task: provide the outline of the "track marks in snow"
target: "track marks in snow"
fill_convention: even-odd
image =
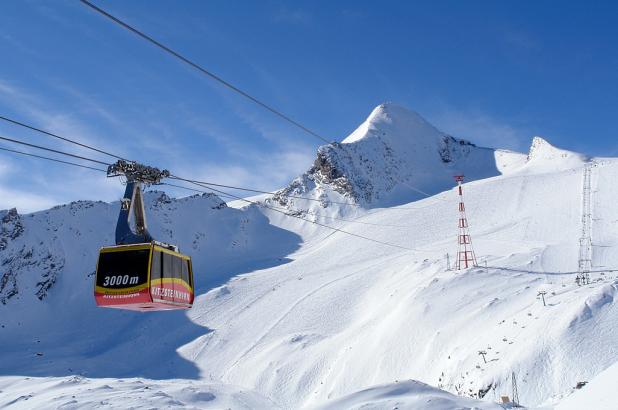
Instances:
[[[282,322],[300,305],[305,301],[324,289],[338,282],[371,270],[376,266],[380,265],[383,262],[380,262],[343,276],[334,279],[322,284],[295,301],[290,307],[285,310],[281,316],[273,322],[251,346],[246,349],[232,364],[223,375],[222,379],[227,379],[229,375],[243,358],[244,358],[267,338],[268,335]]]

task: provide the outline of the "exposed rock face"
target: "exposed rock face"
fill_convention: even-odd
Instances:
[[[0,251],[4,251],[9,246],[9,242],[15,240],[24,232],[24,228],[21,222],[21,219],[15,208],[5,211],[0,211]],[[12,258],[0,259],[0,303],[6,304],[6,301],[18,294],[16,274],[13,270],[6,267],[12,263]]]
[[[9,240],[14,240],[22,234],[24,229],[19,215],[15,207],[7,211],[0,211],[1,218],[0,219],[0,251],[6,249]]]
[[[441,159],[445,164],[451,163],[461,159],[466,156],[470,154],[470,150],[477,146],[465,140],[455,138],[451,136],[445,135],[441,140],[438,151]]]
[[[47,296],[47,292],[56,282],[58,274],[64,266],[64,260],[61,256],[52,254],[48,248],[24,243],[21,239],[25,232],[23,221],[15,208],[6,211],[2,211],[0,221],[1,225],[0,234],[0,278],[0,303],[6,304],[8,300],[19,295],[19,277],[38,278],[34,284],[34,294],[41,300]],[[81,201],[67,205],[72,211],[83,206],[88,207],[91,202],[85,201]]]
[[[472,164],[471,177],[475,178],[474,163],[482,164],[483,171],[495,168],[493,150],[478,147],[467,141],[455,138],[438,130],[416,113],[393,104],[382,104],[375,109],[363,124],[341,143],[333,143],[319,147],[313,166],[304,174],[292,181],[289,186],[280,191],[271,199],[281,205],[290,207],[294,202],[283,195],[305,196],[320,200],[323,207],[329,207],[329,192],[335,192],[338,200],[351,201],[362,206],[371,206],[387,196],[397,188],[409,190],[409,186],[422,186],[424,190],[435,193],[452,184],[452,175]],[[486,177],[492,174],[485,172],[478,176]]]

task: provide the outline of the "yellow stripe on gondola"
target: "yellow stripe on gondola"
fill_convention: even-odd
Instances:
[[[183,285],[190,289],[192,291],[190,284],[186,281],[182,279],[178,278],[164,278],[160,279],[154,279],[150,282],[152,287],[168,284],[174,284]]]
[[[144,284],[126,288],[112,289],[99,286],[95,286],[95,292],[103,294],[111,294],[115,295],[122,294],[128,294],[138,292],[144,289],[148,289],[148,283]]]
[[[164,253],[170,254],[174,256],[178,257],[185,260],[190,260],[190,257],[182,254],[157,245],[154,245],[154,250],[163,252]]]
[[[149,249],[153,246],[150,244],[137,244],[135,245],[120,245],[116,246],[104,247],[100,249],[100,253],[104,253],[119,252],[137,250],[144,250]]]

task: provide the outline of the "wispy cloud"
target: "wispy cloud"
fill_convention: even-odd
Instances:
[[[15,190],[0,184],[0,210],[3,209],[17,208],[18,212],[23,213],[28,213],[50,208],[58,203],[58,199],[44,195],[39,195],[23,190]]]
[[[520,151],[527,151],[532,133],[528,130],[514,125],[477,110],[471,111],[462,111],[451,109],[445,109],[430,117],[435,126],[441,130],[456,137],[466,139],[478,145],[495,148],[502,148]]]
[[[277,151],[266,157],[255,156],[250,163],[241,161],[226,165],[216,165],[210,164],[199,166],[193,166],[189,169],[181,169],[178,175],[193,175],[198,180],[242,187],[252,188],[262,190],[274,190],[285,186],[293,179],[309,169],[313,162],[315,152],[306,150]],[[235,195],[246,196],[253,196],[250,192],[234,191]]]
[[[0,209],[17,208],[20,212],[25,213],[48,208],[58,203],[56,199],[45,194],[39,194],[31,192],[31,190],[27,188],[18,189],[11,187],[11,182],[17,180],[18,176],[19,165],[8,156],[0,157]]]
[[[44,209],[57,204],[79,199],[91,199],[114,200],[121,194],[117,182],[110,181],[93,171],[75,168],[41,160],[30,159],[1,151],[0,166],[0,208],[17,207],[20,212],[30,212]],[[73,115],[53,110],[46,100],[30,92],[5,81],[0,81],[0,102],[17,114],[18,119],[69,138],[73,138],[87,144],[99,146],[101,138],[84,121],[76,119]],[[86,149],[71,145],[23,130],[17,127],[3,126],[5,136],[32,141],[41,145],[55,148],[86,156],[107,160]],[[40,155],[55,157],[55,154],[46,153],[20,146],[19,150],[27,151]]]
[[[41,97],[24,89],[4,81],[0,81],[0,102],[26,117],[25,119],[32,121],[34,125],[48,131],[54,132],[65,137],[78,140],[83,143],[91,145],[95,145],[104,139],[82,121],[76,119],[74,115],[63,112],[59,112],[50,108],[52,104],[48,103]],[[91,151],[75,146],[71,146],[72,150],[77,153],[93,155]]]

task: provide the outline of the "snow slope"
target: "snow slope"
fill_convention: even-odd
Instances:
[[[466,190],[477,251],[491,268],[458,273],[445,271],[444,253],[453,250],[453,222],[457,217],[453,192],[414,203],[417,209],[385,209],[363,216],[362,222],[379,224],[383,226],[343,224],[348,231],[418,249],[409,253],[338,234],[326,235],[291,255],[292,263],[226,285],[226,304],[204,302],[216,313],[208,325],[219,330],[205,341],[185,346],[187,355],[194,361],[208,360],[207,372],[215,378],[255,387],[285,406],[313,405],[369,386],[411,378],[471,396],[489,387],[489,399],[510,391],[510,371],[518,373],[520,397],[527,404],[539,404],[597,373],[616,360],[617,336],[614,331],[618,312],[613,301],[616,290],[615,274],[593,274],[594,284],[583,288],[575,285],[581,197],[580,188],[581,168],[555,174],[515,175],[467,184]],[[595,221],[595,238],[616,232],[616,225]],[[616,266],[616,253],[598,255],[594,265]],[[597,176],[597,191],[615,196],[615,188]],[[595,174],[616,174],[618,163],[614,162],[595,168]],[[251,294],[252,309],[246,310],[233,296]],[[221,341],[239,340],[253,333],[240,350]],[[582,339],[595,340],[593,349],[581,351]],[[541,289],[548,292],[546,308],[536,295]],[[488,351],[487,365],[477,353],[480,349]],[[270,325],[264,326],[263,317],[269,318]],[[200,307],[191,313],[200,316]],[[215,374],[212,369],[226,369]]]
[[[616,363],[593,378],[587,385],[576,391],[557,406],[555,410],[577,410],[587,408],[598,410],[615,410],[617,401],[616,394],[618,390],[618,363]]]
[[[528,155],[492,150],[482,151],[494,162],[457,162],[465,173],[479,178],[464,186],[471,232],[481,267],[459,272],[447,270],[445,254],[456,251],[457,197],[452,189],[396,207],[384,199],[399,188],[371,190],[375,202],[364,202],[347,191],[337,192],[336,182],[302,176],[298,181],[312,181],[305,194],[334,196],[303,215],[354,234],[399,246],[390,246],[318,227],[262,208],[234,209],[221,207],[216,197],[157,200],[159,193],[149,195],[152,233],[192,254],[200,290],[192,311],[151,314],[94,309],[91,293],[96,248],[111,241],[117,204],[79,203],[27,216],[4,213],[0,251],[0,275],[10,271],[19,293],[9,298],[6,285],[0,292],[7,304],[0,304],[0,404],[23,409],[58,396],[66,406],[91,407],[99,399],[121,408],[124,393],[132,403],[155,407],[173,406],[172,399],[196,408],[215,405],[199,398],[215,396],[222,406],[279,408],[392,408],[443,408],[480,406],[475,399],[482,399],[488,408],[503,395],[511,395],[511,372],[516,373],[521,404],[553,406],[571,391],[578,381],[590,380],[618,360],[617,308],[618,210],[612,205],[617,193],[618,159],[588,159],[536,141]],[[593,265],[592,284],[579,287],[575,283],[581,222],[583,165],[592,160]],[[454,167],[434,161],[437,183],[422,188],[442,190]],[[380,115],[343,145],[363,144],[377,124],[390,123]],[[400,176],[421,174],[426,164],[397,162],[390,172]],[[425,155],[439,146],[440,136],[422,123],[402,126],[428,130],[413,137],[430,136]],[[56,277],[39,301],[40,281]],[[335,199],[354,202],[361,207],[334,204]],[[306,210],[301,199],[285,206]],[[456,397],[411,380],[416,380],[461,396]],[[540,290],[546,291],[546,307],[537,295]],[[487,364],[477,352],[486,351]]]
[[[405,381],[372,387],[356,393],[334,400],[323,406],[319,406],[319,410],[358,409],[368,410],[375,409],[421,409],[432,410],[459,409],[463,410],[468,409],[502,409],[500,405],[473,400],[467,400],[440,390],[419,382],[411,381]]]
[[[153,380],[134,378],[112,379],[103,378],[91,379],[78,376],[60,378],[23,378],[9,377],[0,379],[0,408],[47,409],[78,409],[109,408],[128,409],[211,409],[215,410],[226,409],[252,410],[257,409],[273,409],[277,407],[273,402],[258,394],[237,386],[214,384],[207,384],[190,380],[177,381]]]

